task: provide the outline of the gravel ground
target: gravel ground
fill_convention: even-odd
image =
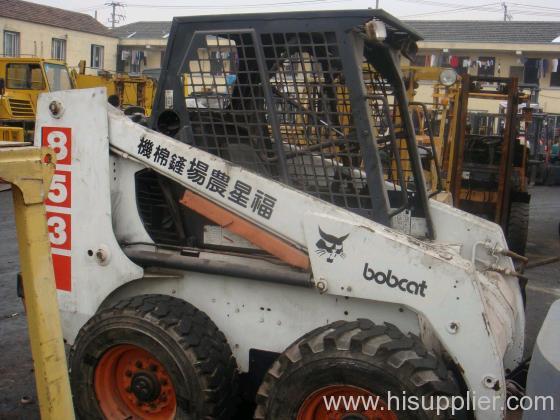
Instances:
[[[32,359],[30,353],[24,309],[20,301],[16,296],[16,275],[18,271],[18,256],[12,206],[11,191],[0,192],[0,356],[0,419],[39,419],[34,382]],[[558,227],[560,220],[560,187],[533,187],[532,194],[530,228],[528,254],[532,262],[539,261],[552,256],[560,256],[560,245]],[[526,353],[530,354],[539,328],[551,303],[560,297],[560,262],[553,263],[529,269],[525,272],[529,278],[527,309]],[[25,398],[29,398],[31,402],[24,404]]]

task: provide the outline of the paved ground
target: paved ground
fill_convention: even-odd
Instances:
[[[16,295],[16,277],[18,270],[18,250],[13,216],[11,191],[2,191],[0,195],[0,419],[39,419],[38,408],[36,401],[33,367],[30,350],[26,324],[26,319],[21,301]],[[31,402],[27,404],[22,404],[22,398],[31,398]]]
[[[532,199],[530,213],[530,229],[527,250],[527,254],[530,259],[530,263],[535,263],[551,256],[560,256],[560,237],[559,233],[560,213],[560,187],[548,187],[542,186],[531,189]],[[560,262],[530,268],[526,272],[529,279],[527,295],[526,353],[530,354],[535,342],[536,336],[551,303],[560,298]]]
[[[16,236],[13,221],[11,191],[0,192],[0,415],[0,419],[34,419],[39,418],[34,386],[34,379],[26,326],[26,318],[20,301],[16,296],[16,275],[18,271],[18,262]],[[547,257],[560,255],[560,244],[558,226],[560,219],[560,187],[536,187],[532,190],[533,198],[531,208],[531,215],[528,253],[532,261],[538,261]],[[527,270],[527,274],[530,278],[528,289],[526,349],[528,354],[533,347],[537,332],[541,325],[550,304],[555,300],[560,298],[560,263],[557,262]],[[23,404],[22,398],[31,398],[31,403]]]

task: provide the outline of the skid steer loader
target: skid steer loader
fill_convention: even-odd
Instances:
[[[524,314],[518,279],[500,226],[428,198],[399,66],[400,54],[414,54],[419,35],[391,16],[378,9],[175,18],[149,129],[136,124],[106,103],[104,88],[48,93],[40,97],[35,143],[53,148],[57,155],[56,173],[47,200],[47,213],[64,335],[71,348],[69,362],[75,409],[82,418],[181,418],[336,419],[457,418],[500,419],[505,415],[506,375],[521,364],[524,338]],[[395,404],[391,397],[449,401],[462,396],[469,405],[457,410]],[[357,405],[326,406],[330,399],[362,398]],[[481,397],[495,403],[487,411],[471,403]],[[255,401],[248,415],[239,411],[239,401]],[[364,75],[364,60],[372,71]]]

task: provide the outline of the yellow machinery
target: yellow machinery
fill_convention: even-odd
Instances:
[[[493,221],[502,226],[510,249],[519,254],[525,253],[528,232],[530,195],[527,187],[528,183],[527,174],[528,146],[518,137],[519,121],[518,105],[527,98],[518,88],[517,78],[472,76],[464,75],[461,96],[460,114],[455,144],[457,152],[452,163],[453,172],[451,178],[450,190],[453,195],[454,206]],[[493,103],[505,103],[504,112],[498,114],[469,112],[469,102],[475,99]]]
[[[126,111],[130,108],[137,112],[142,112],[147,116],[151,115],[152,104],[155,91],[155,84],[154,80],[146,76],[134,76],[126,74],[117,73],[117,74],[107,72],[100,75],[89,75],[85,74],[85,61],[81,60],[78,66],[78,71],[72,71],[72,76],[75,81],[76,87],[80,89],[99,87],[105,87],[109,98],[109,102],[118,107]],[[143,108],[141,111],[137,107]]]
[[[63,61],[45,59],[34,57],[0,57],[0,141],[22,142],[32,140],[34,130],[37,100],[38,96],[42,93],[63,90],[97,87],[106,87],[112,104],[135,113],[139,112],[149,116],[151,113],[155,84],[153,80],[145,76],[133,76],[120,74],[90,75],[85,75],[85,61],[80,62],[78,72],[69,70]]]
[[[416,139],[421,150],[429,150],[428,154],[435,153],[436,159],[429,159],[429,162],[424,162],[425,177],[430,191],[436,192],[438,183],[438,169],[435,165],[436,160],[438,162],[441,187],[444,191],[449,191],[451,169],[454,153],[454,140],[458,121],[461,89],[461,79],[454,70],[437,67],[413,67],[403,67],[408,97],[413,118],[416,127]],[[431,101],[422,103],[416,99],[420,89],[429,89]],[[431,152],[430,135],[433,139],[435,151]],[[447,194],[444,200],[451,202]],[[438,199],[443,198],[440,193]]]
[[[25,305],[35,373],[37,391],[42,420],[73,419],[74,415],[57,300],[46,213],[44,202],[55,168],[54,155],[48,148],[26,147],[1,147],[12,144],[5,142],[0,144],[0,182],[12,183],[15,217],[19,246]]]
[[[75,87],[74,83],[64,62],[30,57],[0,57],[0,140],[7,141],[20,141],[32,139],[35,119],[37,100],[39,94],[45,92],[71,89]]]
[[[527,97],[518,92],[517,79],[509,78],[464,76],[459,78],[453,70],[434,67],[404,67],[404,72],[411,112],[415,125],[417,141],[421,152],[428,159],[423,159],[423,167],[428,189],[441,201],[445,201],[461,209],[496,222],[502,226],[511,250],[524,255],[527,238],[530,196],[527,192],[527,148],[518,140],[516,128],[518,124],[517,104]],[[504,113],[497,114],[473,112],[469,109],[469,99],[505,102]],[[429,102],[425,103],[417,101],[417,97],[429,95],[425,88],[432,89]],[[435,194],[443,189],[444,193]]]

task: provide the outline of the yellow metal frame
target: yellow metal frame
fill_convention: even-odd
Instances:
[[[0,141],[9,142],[24,142],[24,130],[22,127],[18,127],[0,126]]]
[[[405,75],[408,75],[409,82],[406,87],[409,101],[414,101],[416,95],[415,82],[424,81],[434,82],[432,97],[432,105],[436,107],[441,105],[441,113],[440,118],[442,122],[439,127],[439,131],[434,133],[434,141],[442,175],[442,182],[445,191],[433,197],[441,201],[450,202],[449,192],[450,188],[450,175],[453,158],[455,153],[454,142],[456,131],[460,100],[461,88],[461,78],[459,75],[456,83],[450,86],[444,86],[440,81],[441,72],[446,68],[436,67],[403,66],[402,70]],[[432,161],[432,168],[425,177],[430,180],[431,190],[437,182],[437,177],[434,164]],[[446,124],[442,124],[449,118],[451,119],[447,136],[445,134]],[[447,146],[444,151],[445,137],[448,139]],[[422,141],[422,136],[417,136],[417,140]],[[423,119],[419,118],[421,126],[423,126]]]
[[[41,416],[43,420],[74,419],[74,414],[57,299],[55,282],[44,201],[54,172],[55,155],[50,149],[33,147],[0,147],[0,180],[12,184],[17,235],[28,325]]]

